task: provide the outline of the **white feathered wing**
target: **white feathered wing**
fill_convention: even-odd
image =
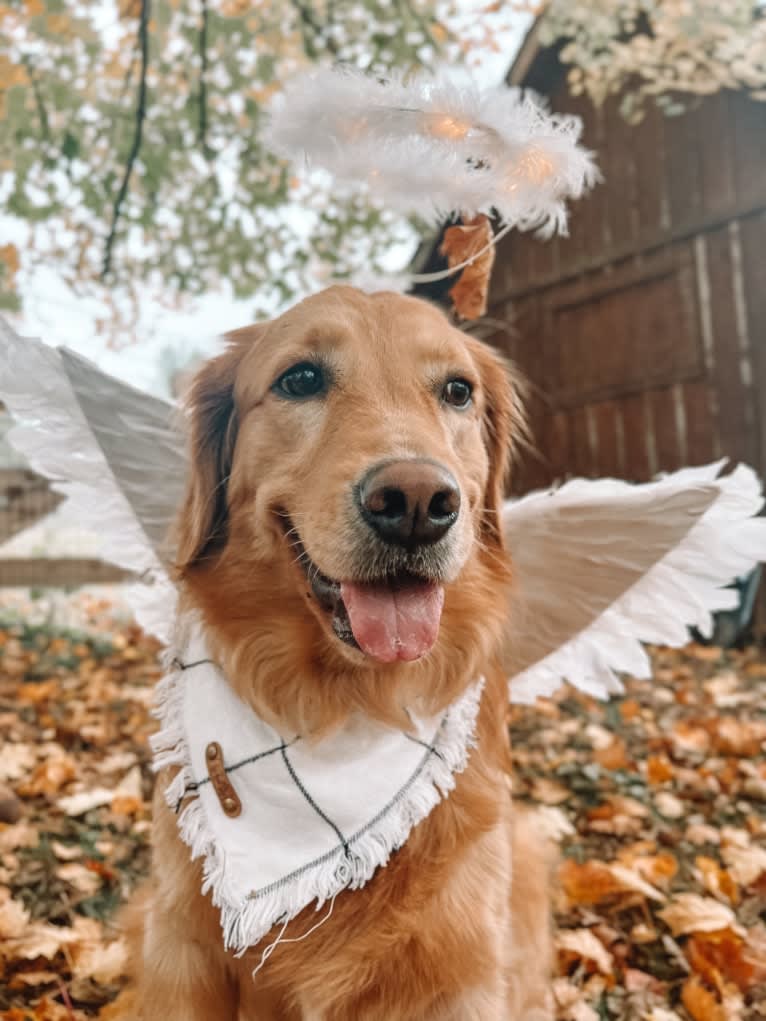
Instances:
[[[168,640],[175,612],[176,593],[164,567],[151,520],[135,512],[125,492],[130,492],[130,450],[141,451],[142,460],[153,448],[155,457],[164,462],[168,500],[164,514],[166,526],[180,495],[173,483],[183,472],[182,441],[170,422],[171,408],[105,375],[75,355],[67,356],[37,340],[20,337],[0,317],[0,396],[16,422],[5,439],[68,500],[70,513],[82,528],[101,538],[100,557],[137,575],[139,580],[127,588],[127,597],[141,625],[164,641]],[[88,381],[93,389],[86,413],[65,369],[65,356],[72,367],[79,364],[85,386],[85,367],[94,370]],[[94,420],[104,427],[103,437],[116,463],[111,465],[91,425]],[[157,430],[164,432],[164,441],[157,443]],[[151,475],[151,458],[143,467]],[[143,442],[146,436],[154,437],[154,444]],[[141,470],[137,461],[131,468]],[[164,431],[159,428],[164,416]]]
[[[766,518],[755,518],[764,502],[756,473],[741,464],[729,475],[719,476],[724,461],[702,467],[681,470],[650,484],[635,485],[611,479],[592,481],[577,479],[551,491],[533,493],[504,507],[504,531],[513,557],[515,580],[503,653],[513,702],[527,702],[553,693],[564,680],[599,698],[623,690],[617,672],[650,677],[650,662],[641,642],[679,646],[688,641],[690,626],[709,636],[713,612],[736,607],[737,594],[725,586],[766,558]]]

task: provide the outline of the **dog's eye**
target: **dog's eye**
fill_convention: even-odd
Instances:
[[[289,368],[277,379],[272,388],[277,394],[294,399],[301,399],[316,396],[324,392],[326,388],[326,381],[323,371],[318,365],[308,362],[301,362]]]
[[[471,384],[464,379],[456,378],[448,381],[444,386],[442,393],[442,400],[446,403],[457,408],[465,408],[470,403],[473,389]]]

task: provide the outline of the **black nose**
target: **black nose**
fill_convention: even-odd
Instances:
[[[363,517],[382,539],[388,543],[409,546],[431,544],[441,538],[457,520],[460,507],[460,492],[456,480],[445,467],[424,459],[412,459],[387,463],[373,468],[363,478],[358,488],[358,501]]]

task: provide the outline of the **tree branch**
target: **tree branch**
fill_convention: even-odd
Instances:
[[[27,72],[34,96],[40,122],[43,141],[51,142],[51,136],[49,122],[38,79],[34,68],[28,55],[24,55],[21,59],[23,65]]]
[[[202,0],[202,16],[199,37],[200,70],[199,81],[199,112],[198,139],[205,155],[207,153],[207,83],[206,79],[208,67],[208,58],[207,49],[209,13],[208,0]]]
[[[135,118],[135,130],[122,181],[114,203],[110,228],[105,244],[101,276],[102,281],[106,280],[111,270],[112,254],[118,225],[123,204],[127,194],[135,163],[141,148],[146,111],[147,86],[146,82],[149,57],[149,44],[148,29],[150,0],[141,0],[138,33],[138,43],[140,50],[141,60],[137,102]]]

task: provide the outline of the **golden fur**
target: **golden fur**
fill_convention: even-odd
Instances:
[[[184,604],[201,612],[216,656],[238,694],[263,717],[283,728],[325,734],[355,711],[403,726],[403,705],[416,696],[432,711],[443,709],[482,673],[487,679],[478,722],[478,744],[453,793],[414,829],[408,841],[362,890],[339,895],[330,918],[303,942],[280,944],[253,981],[251,975],[271,937],[239,960],[224,952],[217,912],[200,892],[200,866],[192,863],[161,794],[155,800],[152,879],[133,911],[137,989],[145,1021],[544,1021],[549,967],[547,883],[549,867],[540,844],[509,799],[505,678],[494,657],[512,571],[502,544],[499,514],[512,441],[519,422],[508,369],[490,350],[452,327],[441,313],[419,300],[388,293],[369,295],[337,286],[303,302],[276,320],[229,335],[226,352],[202,368],[191,391],[192,473],[178,528],[178,570]],[[283,524],[287,519],[322,572],[336,579],[365,571],[350,488],[369,466],[389,458],[427,457],[448,467],[460,486],[463,504],[444,571],[446,595],[438,640],[430,653],[413,663],[380,664],[337,640],[309,588]],[[275,397],[271,385],[290,365],[317,356],[332,367],[334,385],[321,401],[291,402]],[[474,382],[473,406],[462,412],[443,405],[433,387],[451,374]],[[311,906],[289,925],[287,936],[299,937],[318,921]]]

